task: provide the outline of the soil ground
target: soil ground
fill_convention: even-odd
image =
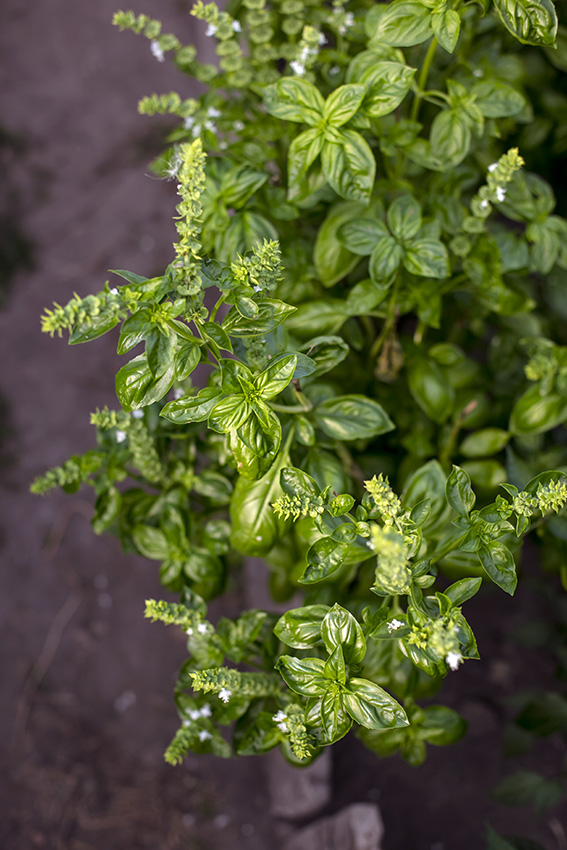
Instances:
[[[0,314],[2,425],[0,620],[2,630],[0,714],[3,760],[1,845],[9,850],[74,850],[159,848],[163,850],[257,850],[277,847],[279,827],[270,815],[262,759],[221,762],[204,756],[171,769],[161,757],[178,724],[171,696],[177,669],[186,656],[182,635],[142,619],[144,598],[162,595],[154,563],[122,554],[114,540],[94,537],[89,525],[89,497],[54,494],[39,500],[27,492],[33,476],[92,445],[89,412],[106,404],[114,406],[115,339],[105,338],[90,347],[71,348],[39,333],[39,313],[53,300],[64,304],[76,290],[82,296],[103,286],[109,268],[125,268],[151,276],[169,261],[175,186],[147,176],[147,163],[160,151],[164,122],[137,116],[136,101],[145,94],[177,89],[191,96],[192,83],[151,57],[146,41],[110,27],[116,0],[32,2],[28,0],[4,0],[1,11],[2,164],[10,173],[2,210],[18,247],[11,266],[19,262]],[[527,588],[513,601],[500,594],[484,594],[468,607],[485,661],[467,665],[448,681],[448,701],[469,719],[469,736],[453,748],[433,750],[425,766],[414,770],[396,758],[380,762],[350,736],[335,749],[332,812],[353,801],[377,800],[386,824],[385,850],[481,850],[485,821],[502,831],[531,836],[549,850],[566,850],[567,812],[555,809],[543,818],[494,805],[487,792],[517,764],[502,761],[501,734],[506,718],[503,699],[512,692],[547,685],[552,672],[537,653],[523,651],[507,640],[506,632],[543,608]],[[190,42],[197,40],[186,2],[147,0],[138,10],[163,19],[165,29]],[[539,752],[538,767],[554,771],[562,755],[552,741]]]

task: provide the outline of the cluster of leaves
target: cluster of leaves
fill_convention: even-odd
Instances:
[[[280,745],[289,759],[304,762],[357,726],[361,740],[382,756],[398,751],[414,765],[424,760],[426,744],[447,744],[464,734],[464,722],[444,705],[419,707],[418,700],[432,696],[447,672],[478,656],[474,635],[460,608],[486,581],[515,592],[520,537],[536,527],[557,570],[565,564],[567,491],[565,319],[567,303],[557,281],[567,268],[566,221],[554,213],[554,191],[530,171],[512,142],[523,137],[537,110],[521,63],[545,63],[551,76],[558,21],[551,1],[535,4],[519,0],[451,4],[429,0],[339,3],[245,0],[226,6],[197,3],[192,11],[216,41],[219,66],[200,64],[194,51],[142,14],[118,12],[115,23],[146,36],[158,61],[170,54],[177,67],[209,86],[198,99],[184,101],[173,93],[143,99],[141,112],[173,114],[180,120],[154,170],[178,182],[178,237],[172,262],[159,278],[117,271],[125,283],[45,312],[44,331],[69,331],[71,345],[95,339],[120,324],[119,354],[145,347],[116,374],[116,392],[123,410],[96,412],[98,450],[36,481],[35,491],[90,482],[96,491],[94,530],[117,533],[126,549],[160,561],[162,584],[181,595],[180,607],[150,602],[147,615],[185,628],[190,656],[181,673],[175,695],[183,723],[166,757],[176,763],[188,749],[228,756],[232,750],[217,726],[231,724],[236,753],[259,753]],[[207,600],[222,593],[241,555],[265,558],[273,596],[282,603],[302,588],[305,603],[280,617],[253,610],[214,626],[205,619]]]

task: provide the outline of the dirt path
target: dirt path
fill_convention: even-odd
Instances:
[[[27,491],[33,477],[93,443],[89,414],[96,406],[116,406],[113,384],[116,363],[115,338],[76,348],[39,333],[39,313],[54,300],[64,304],[75,291],[84,295],[104,285],[108,267],[126,268],[149,275],[164,268],[175,233],[171,219],[176,201],[175,186],[145,176],[146,166],[163,142],[163,124],[137,115],[137,100],[145,94],[178,88],[185,82],[177,71],[152,59],[147,42],[110,26],[116,0],[31,2],[5,0],[2,10],[2,127],[21,139],[20,152],[10,154],[12,196],[19,195],[20,226],[33,242],[36,270],[17,274],[0,320],[1,361],[0,392],[8,401],[9,441],[4,443],[2,482],[0,601],[2,686],[0,700],[2,739],[11,738],[15,704],[19,711],[9,823],[4,824],[3,846],[15,850],[37,847],[74,849],[104,848],[266,847],[275,829],[267,814],[262,768],[256,759],[221,766],[226,782],[217,782],[218,764],[205,758],[171,770],[161,756],[178,723],[171,697],[175,671],[186,655],[180,635],[142,619],[144,598],[161,595],[155,564],[121,554],[113,540],[95,538],[88,524],[90,495],[33,497]],[[195,22],[187,13],[188,4],[146,0],[139,10],[164,19],[164,31],[174,30],[190,43]],[[186,97],[195,90],[185,81]]]

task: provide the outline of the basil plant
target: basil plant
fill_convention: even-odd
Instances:
[[[165,758],[175,764],[190,750],[223,756],[262,753],[278,746],[293,763],[306,764],[352,729],[379,756],[399,751],[413,765],[424,761],[427,745],[446,745],[464,734],[465,722],[444,704],[430,704],[445,677],[480,654],[462,608],[484,583],[514,594],[522,538],[537,527],[547,566],[566,582],[567,498],[567,349],[565,345],[567,222],[556,213],[552,186],[530,171],[517,145],[543,120],[550,139],[561,136],[556,117],[566,105],[559,92],[555,113],[530,96],[531,74],[553,80],[561,72],[554,48],[559,31],[553,3],[518,0],[395,0],[389,3],[281,0],[231,0],[222,12],[214,3],[195,3],[192,13],[216,44],[217,64],[201,63],[194,50],[145,15],[118,11],[114,23],[146,37],[152,54],[205,84],[197,99],[167,93],[142,99],[140,112],[175,116],[167,147],[152,168],[177,183],[176,241],[168,267],[156,278],[118,269],[100,292],[45,311],[42,329],[52,335],[68,331],[70,345],[90,342],[118,327],[118,353],[126,359],[116,378],[117,409],[93,412],[97,447],[36,479],[31,489],[40,494],[57,485],[71,493],[84,483],[95,488],[94,531],[117,534],[124,548],[160,562],[160,580],[179,602],[148,600],[146,616],[186,631],[188,655],[174,692],[181,722]],[[255,609],[211,623],[206,603],[222,594],[249,556],[262,558],[278,613]]]

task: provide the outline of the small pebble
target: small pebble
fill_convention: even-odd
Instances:
[[[126,690],[115,700],[114,705],[115,710],[120,713],[124,713],[126,711],[137,702],[137,697],[135,693],[131,690]]]
[[[230,817],[226,814],[220,814],[215,817],[213,823],[216,829],[224,829],[228,825],[230,821]]]
[[[139,244],[140,248],[143,252],[150,252],[155,246],[156,242],[154,238],[150,235],[144,235],[140,240]]]

